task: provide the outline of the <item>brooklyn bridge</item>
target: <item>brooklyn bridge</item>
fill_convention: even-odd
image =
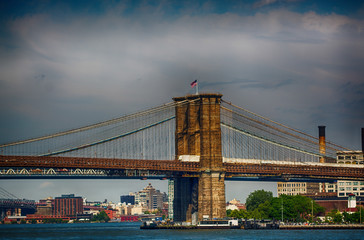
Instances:
[[[45,136],[6,144],[0,146],[0,179],[73,178],[130,178],[143,179],[147,178],[170,179],[174,185],[173,211],[175,220],[180,221],[208,218],[222,218],[226,216],[225,205],[225,180],[308,181],[328,182],[340,179],[355,180],[364,180],[364,166],[357,164],[336,164],[336,153],[349,150],[325,140],[325,127],[319,127],[319,137],[315,137],[256,114],[222,99],[222,94],[207,93],[174,98],[172,102],[150,109],[88,126]]]

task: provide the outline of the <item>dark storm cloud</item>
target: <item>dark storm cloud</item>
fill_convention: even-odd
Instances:
[[[317,136],[317,125],[327,125],[327,139],[356,150],[360,145],[360,129],[364,124],[363,110],[364,43],[364,21],[360,14],[364,8],[357,4],[334,1],[333,5],[315,1],[272,1],[248,1],[243,3],[212,1],[194,1],[172,4],[168,1],[131,1],[127,2],[79,1],[12,1],[0,3],[0,143],[32,137],[94,123],[168,102],[175,96],[180,96],[194,92],[189,85],[194,79],[199,79],[202,92],[212,91],[224,94],[224,98],[233,103],[282,123]],[[338,11],[335,6],[342,6]]]
[[[179,10],[173,19],[168,12],[171,7],[167,4],[128,5],[121,3],[113,7],[103,4],[100,13],[83,11],[74,15],[74,6],[68,7],[66,20],[58,14],[47,14],[45,10],[7,20],[5,27],[10,34],[0,40],[6,44],[1,47],[1,81],[5,88],[0,89],[3,112],[10,109],[20,116],[41,122],[45,117],[51,129],[50,118],[63,129],[68,127],[62,124],[78,124],[84,121],[82,116],[94,113],[96,121],[128,112],[169,101],[172,96],[183,95],[190,92],[188,85],[191,79],[200,78],[202,91],[221,91],[232,101],[250,103],[241,97],[241,93],[255,89],[259,102],[254,101],[249,107],[265,113],[266,108],[257,104],[262,102],[279,103],[280,108],[293,108],[288,106],[281,106],[282,98],[294,97],[291,103],[310,110],[312,102],[319,102],[324,106],[333,100],[340,103],[339,86],[349,80],[356,84],[361,81],[361,61],[363,57],[359,50],[363,48],[362,21],[336,14],[322,15],[313,12],[299,13],[283,9],[273,9],[265,13],[258,12],[254,15],[241,15],[232,13],[212,14],[190,15],[193,4]],[[80,105],[79,114],[73,111],[72,120],[65,121],[67,109],[74,109]],[[199,4],[198,9],[210,9],[207,5]],[[2,134],[2,143],[11,136]],[[99,100],[99,105],[90,99]],[[107,103],[108,109],[102,106]],[[350,102],[350,95],[346,101]]]

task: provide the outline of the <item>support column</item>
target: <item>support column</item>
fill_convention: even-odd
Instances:
[[[177,160],[180,155],[199,155],[201,171],[198,180],[198,220],[205,218],[222,218],[226,216],[225,203],[225,186],[224,182],[225,172],[222,162],[221,134],[220,119],[220,110],[221,94],[202,94],[173,98],[176,103],[176,154]],[[188,220],[194,213],[192,208],[183,207],[183,209],[174,210],[178,212],[181,210],[181,216],[185,215]],[[176,180],[175,190],[178,191],[178,182],[182,182],[186,180]],[[191,203],[197,199],[191,198]],[[187,199],[181,201],[187,202]]]
[[[225,186],[224,180],[225,176],[225,170],[223,169],[222,160],[221,132],[220,119],[220,109],[221,95],[215,95],[213,96],[207,96],[201,99],[200,116],[201,140],[201,153],[200,157],[201,173],[199,180],[199,220],[206,218],[221,218],[226,217]]]

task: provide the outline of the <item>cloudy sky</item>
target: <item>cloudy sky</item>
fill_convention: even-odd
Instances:
[[[193,93],[189,85],[195,78],[199,79],[201,92],[218,92],[224,94],[224,99],[261,115],[316,136],[318,125],[325,125],[328,140],[355,150],[360,150],[360,130],[364,125],[364,4],[360,1],[253,0],[249,1],[52,1],[13,1],[0,1],[0,144],[83,126],[170,102],[172,97]],[[1,180],[0,185],[19,196],[34,199],[65,193],[73,193],[95,200],[109,199],[115,201],[119,195],[138,190],[148,182],[110,181],[9,181]],[[248,193],[256,188],[264,188],[275,192],[275,183],[259,184],[237,183],[227,183],[227,200],[234,197],[244,200]],[[166,191],[167,181],[151,182]],[[103,190],[102,194],[96,194],[90,185]]]

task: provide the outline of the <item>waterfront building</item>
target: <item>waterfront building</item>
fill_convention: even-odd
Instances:
[[[336,193],[337,197],[343,197],[347,198],[351,194],[358,196],[364,196],[364,181],[354,181],[338,180],[337,183],[317,183],[301,182],[303,183],[295,182],[286,183],[282,182],[278,182],[277,187],[278,196],[283,194],[288,195],[308,194],[309,195],[315,194],[326,193],[331,196],[330,193]],[[337,157],[336,162],[339,164],[364,164],[364,157],[362,151],[337,151]]]
[[[64,216],[75,216],[79,214],[83,214],[83,201],[82,197],[77,197],[76,198],[74,194],[70,194],[66,195],[61,195],[61,197],[56,197],[54,203],[54,210],[53,215]]]
[[[354,194],[356,196],[364,196],[364,181],[348,181],[338,180],[337,185],[338,185],[337,194],[338,197],[347,197],[351,194]],[[364,156],[363,151],[338,151],[337,154],[337,163],[342,164],[364,164]]]
[[[277,185],[277,192],[278,196],[283,195],[297,195],[306,194],[315,190],[311,187],[312,184],[305,182],[278,182]]]
[[[308,197],[309,197],[315,201],[316,203],[325,208],[325,214],[327,214],[333,210],[337,210],[340,212],[351,212],[356,211],[356,206],[363,206],[364,198],[364,197],[357,197],[353,194],[347,197],[339,197],[338,198],[337,193],[318,193],[320,194],[308,195],[304,195]]]
[[[121,222],[135,222],[139,221],[139,216],[121,216],[120,218]]]

